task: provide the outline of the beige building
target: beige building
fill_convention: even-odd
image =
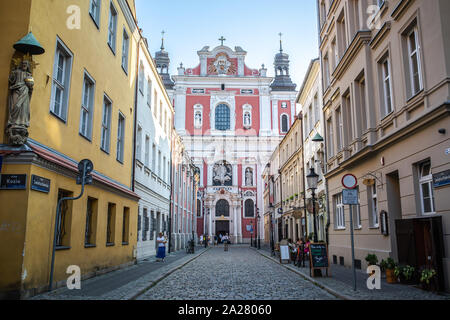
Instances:
[[[330,204],[332,210],[330,232],[330,258],[335,262],[351,266],[349,206],[343,205],[341,179],[344,174],[351,173],[358,177],[359,205],[353,207],[356,264],[366,268],[365,256],[369,253],[375,253],[379,260],[390,256],[402,264],[409,264],[419,268],[426,267],[435,269],[442,288],[450,289],[450,197],[449,180],[450,160],[449,125],[450,25],[446,22],[450,7],[448,0],[400,0],[382,1],[318,0],[320,23],[320,46],[327,155],[327,175]]]
[[[327,241],[328,221],[326,191],[326,181],[323,176],[325,160],[324,161],[325,148],[324,141],[316,141],[323,139],[324,135],[322,104],[322,87],[320,67],[320,60],[317,58],[311,61],[296,101],[299,106],[302,114],[303,140],[303,152],[305,173],[305,182],[306,180],[306,175],[310,174],[310,168],[314,168],[315,172],[319,177],[317,187],[315,191],[315,198],[317,199],[318,207],[316,218],[318,237],[319,241]],[[313,222],[313,214],[307,211],[308,230],[314,231]],[[312,194],[307,185],[305,191],[307,201],[312,201]]]
[[[282,207],[281,218],[277,219],[279,234],[278,232],[279,240],[283,239],[290,239],[294,242],[308,234],[305,228],[305,220],[304,197],[305,193],[304,184],[303,154],[302,143],[302,119],[297,117],[294,122],[289,131],[279,145],[279,155],[280,191]]]

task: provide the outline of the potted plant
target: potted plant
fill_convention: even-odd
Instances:
[[[296,193],[295,196],[296,199],[298,199],[298,193]]]
[[[397,266],[397,265],[393,259],[389,257],[386,261],[385,266],[386,277],[386,281],[389,283],[395,283],[397,282],[397,278],[395,276],[394,271]]]
[[[412,284],[413,282],[413,278],[415,270],[415,268],[411,266],[408,265],[402,268],[402,272],[400,276],[400,282],[406,284]]]
[[[291,202],[294,198],[294,196],[291,196],[290,198]]]
[[[435,281],[436,271],[433,269],[424,268],[421,273],[420,280],[420,281],[422,284],[422,288],[429,291],[436,291],[436,285]]]
[[[382,259],[382,260],[379,265],[382,273],[382,278],[386,278],[386,274],[385,273],[387,268],[387,264],[388,265],[386,260]]]
[[[378,261],[378,259],[376,255],[374,254],[368,254],[365,259],[370,267],[372,265],[377,265]]]

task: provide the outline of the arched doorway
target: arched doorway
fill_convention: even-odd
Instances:
[[[216,204],[216,217],[222,218],[223,219],[230,216],[230,211],[229,204],[227,200],[221,199]],[[228,234],[229,236],[230,230],[230,224],[229,220],[216,220],[215,223],[215,230],[216,230],[215,234],[218,238],[219,242],[220,240],[220,235],[224,236],[222,235]]]

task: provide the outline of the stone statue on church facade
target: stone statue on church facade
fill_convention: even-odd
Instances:
[[[252,186],[253,184],[253,173],[251,168],[247,168],[245,174],[245,185],[248,186]]]
[[[216,186],[231,186],[232,184],[232,166],[224,161],[225,162],[216,163],[213,168],[213,185]]]

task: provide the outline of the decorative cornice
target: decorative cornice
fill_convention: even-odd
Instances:
[[[395,21],[399,20],[410,4],[411,5],[414,0],[401,0],[394,9],[392,13],[391,12],[391,16]]]
[[[381,28],[375,35],[372,40],[369,44],[372,49],[376,49],[376,48],[386,36],[389,32],[391,28],[391,23],[390,21],[386,21]]]
[[[368,43],[371,39],[371,30],[359,30],[356,34],[351,43],[346,50],[343,56],[339,62],[332,75],[334,79],[339,79],[351,64],[354,60],[355,56],[363,46],[364,44]]]

